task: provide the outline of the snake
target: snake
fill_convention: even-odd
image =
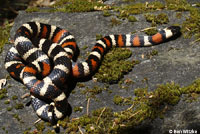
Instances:
[[[97,40],[89,55],[86,60],[82,62],[78,62],[72,65],[72,60],[77,52],[78,48],[74,36],[68,31],[54,25],[46,24],[38,22],[27,22],[20,26],[16,32],[14,39],[14,46],[11,47],[8,52],[5,59],[5,67],[11,77],[25,85],[30,92],[31,96],[31,104],[37,116],[41,119],[49,122],[55,125],[57,121],[65,117],[69,108],[69,105],[67,97],[66,92],[68,85],[66,84],[72,80],[70,78],[78,79],[93,75],[98,69],[104,56],[109,50],[112,46],[119,47],[143,47],[156,45],[164,42],[180,33],[180,26],[170,26],[159,31],[155,35],[149,36],[137,35],[129,34],[109,35]]]

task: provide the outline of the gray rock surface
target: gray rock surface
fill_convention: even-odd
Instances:
[[[135,66],[132,71],[125,75],[123,79],[131,78],[134,82],[134,84],[130,85],[127,90],[121,89],[118,84],[113,84],[109,85],[109,89],[111,89],[112,93],[104,91],[95,97],[99,100],[91,99],[89,109],[90,111],[101,107],[112,107],[116,111],[121,111],[127,107],[118,106],[113,103],[113,99],[114,95],[120,95],[125,97],[129,96],[133,96],[133,91],[135,88],[148,86],[150,90],[155,89],[158,84],[163,84],[167,82],[174,82],[182,86],[186,86],[196,79],[200,77],[200,44],[189,45],[192,39],[184,39],[182,36],[176,39],[166,42],[156,46],[144,48],[130,48],[133,53],[132,57],[129,59],[136,59],[141,61],[141,63]],[[54,25],[64,28],[71,32],[75,37],[79,48],[83,48],[85,45],[89,47],[85,50],[81,50],[80,55],[86,55],[86,51],[90,51],[96,40],[96,34],[108,35],[111,34],[130,33],[136,30],[138,31],[151,26],[150,23],[146,22],[143,14],[137,15],[136,14],[137,22],[131,23],[124,19],[120,25],[112,27],[110,21],[111,17],[104,17],[101,11],[82,13],[26,13],[22,10],[15,20],[14,25],[11,30],[11,39],[13,39],[16,29],[20,27],[24,23],[30,21],[37,21]],[[28,98],[22,99],[19,97],[28,92],[23,85],[10,78],[7,84],[12,86],[8,88],[8,98],[0,100],[0,121],[1,127],[6,129],[9,134],[17,133],[21,133],[29,128],[35,129],[33,128],[34,122],[38,119],[31,106],[18,110],[14,109],[11,111],[7,111],[7,107],[14,105],[19,102],[26,104],[29,100]],[[186,101],[181,101],[168,112],[167,112],[164,119],[156,119],[150,123],[148,122],[138,126],[136,133],[140,133],[142,132],[154,134],[163,133],[168,133],[169,130],[191,129],[196,130],[200,133],[200,101],[189,103],[184,102]],[[75,93],[71,94],[69,98],[69,102],[72,107],[80,106],[84,107],[82,112],[72,112],[71,117],[78,117],[86,113],[87,100],[86,95],[82,94],[81,92],[84,88],[75,87]],[[4,67],[4,61],[7,51],[13,44],[6,44],[3,51],[0,55],[0,79],[5,78],[8,74]],[[157,13],[164,12],[168,14],[170,22],[167,24],[158,26],[160,29],[175,23],[181,23],[185,19],[175,19],[176,12],[172,11],[164,11],[166,10],[154,12]],[[142,55],[150,52],[155,49],[158,50],[158,55],[154,56],[150,59],[142,58]],[[82,83],[91,88],[95,85],[102,87],[104,84],[98,82],[96,83],[91,80]],[[11,104],[6,105],[3,101],[10,99],[14,95],[18,96],[17,101],[11,101]],[[20,118],[24,123],[16,120],[13,116],[14,114],[18,114]],[[146,78],[148,78],[148,85],[142,81]],[[0,129],[0,133],[5,133],[5,130]],[[144,33],[139,32],[136,34],[140,34],[144,35]],[[84,59],[79,58],[82,62]],[[111,4],[114,0],[110,0]]]

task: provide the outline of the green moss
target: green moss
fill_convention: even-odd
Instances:
[[[25,134],[30,134],[29,130],[26,130],[22,133]]]
[[[81,117],[78,119],[71,121],[68,125],[68,129],[67,127],[66,133],[74,133],[76,132],[81,128],[85,129],[85,134],[101,134],[107,133],[106,128],[109,127],[113,127],[110,125],[112,125],[110,121],[111,121],[112,117],[113,117],[112,110],[108,108],[101,108],[93,111],[91,116],[87,116],[85,115]]]
[[[200,7],[200,2],[197,2],[196,5],[198,7]]]
[[[7,81],[8,80],[12,79],[11,78],[11,77],[8,73],[6,76]]]
[[[148,34],[146,35],[151,36],[157,33],[159,31],[154,27],[144,30],[145,34]]]
[[[7,21],[3,26],[0,26],[0,54],[5,43],[8,43],[9,35],[11,27],[11,23],[10,25]]]
[[[153,56],[158,55],[158,50],[155,50],[155,49],[151,51],[151,55]]]
[[[69,122],[69,118],[67,116],[65,119],[61,120],[58,121],[58,123],[62,128],[66,129],[67,127],[67,123]]]
[[[16,105],[14,106],[16,110],[21,109],[25,108],[23,107],[25,106],[21,103],[16,103],[18,104],[14,104]]]
[[[118,17],[121,18],[127,18],[130,16],[128,15],[139,14],[147,12],[151,12],[156,10],[165,8],[165,7],[161,2],[155,1],[153,2],[151,2],[147,4],[143,3],[138,3],[123,5],[125,6],[114,7],[115,11],[118,11],[119,12]]]
[[[106,11],[103,11],[103,16],[106,17],[112,16],[111,15],[111,14],[108,10],[104,10]]]
[[[7,90],[8,89],[4,88],[0,90],[0,100],[7,97],[7,94],[6,96],[7,92]]]
[[[4,104],[10,104],[10,100],[6,100],[5,99]]]
[[[121,104],[126,105],[131,104],[131,97],[124,97],[117,95],[115,95],[113,99],[113,102],[117,105],[123,105]]]
[[[178,103],[180,99],[181,94],[181,90],[180,86],[175,84],[176,83],[168,83],[165,85],[159,85],[157,89],[155,90],[154,94],[151,98],[151,103],[156,105],[158,104],[162,105],[163,104],[174,105]]]
[[[77,92],[74,90],[72,90],[71,93],[74,94]]]
[[[53,130],[47,130],[46,134],[58,134]]]
[[[35,124],[36,129],[39,131],[43,131],[45,129],[45,125],[44,122],[39,123]]]
[[[11,107],[7,107],[7,111],[10,111],[14,108]]]
[[[3,126],[2,129],[4,132],[4,133],[8,133],[8,130],[5,129],[7,128]]]
[[[192,84],[188,85],[190,86],[183,87],[181,91],[182,91],[183,94],[187,94],[192,97],[195,98],[195,96],[199,96],[200,92],[200,79],[195,80]]]
[[[77,83],[77,87],[81,88],[85,87],[85,84],[83,83]]]
[[[158,24],[167,24],[169,22],[169,18],[168,18],[167,14],[163,13],[161,13],[157,15],[156,18],[155,22]]]
[[[26,12],[30,13],[33,12],[39,12],[41,10],[37,7],[30,7],[26,9]]]
[[[135,2],[137,0],[124,0],[122,1],[129,2]]]
[[[77,120],[72,120],[71,123],[67,124],[68,126],[66,130],[66,133],[70,133],[70,134],[74,132],[74,133],[78,131],[78,127],[79,123]],[[78,120],[79,120],[79,119],[78,118]]]
[[[96,34],[96,40],[100,40],[102,37],[103,39],[103,35],[101,34]]]
[[[0,94],[0,100],[6,97],[6,95],[4,94]]]
[[[136,22],[138,20],[133,16],[129,16],[128,19],[129,22]]]
[[[82,112],[82,107],[81,107],[77,106],[79,107],[74,107],[74,112]]]
[[[182,11],[188,11],[191,7],[189,3],[188,4],[187,0],[165,0],[167,9],[171,10]]]
[[[119,12],[118,17],[121,17],[119,18],[123,17],[127,17],[131,14],[139,14],[144,12],[145,8],[145,4],[141,3],[135,3],[133,4],[126,5],[119,7],[115,7],[114,10]]]
[[[33,134],[30,132],[31,128],[26,129],[23,133],[24,134]]]
[[[185,22],[183,22],[182,27],[182,32],[184,36],[184,37],[189,38],[193,36],[195,37],[197,41],[200,41],[200,27],[199,29],[200,23],[200,10],[195,8],[191,10],[190,9],[190,13],[189,17],[187,17]]]
[[[106,54],[98,71],[94,76],[96,79],[97,77],[97,81],[108,83],[115,83],[119,81],[123,76],[124,74],[129,72],[133,67],[135,64],[135,62],[133,61],[124,60],[128,58],[132,55],[132,51],[131,53],[130,49],[118,48],[112,48],[111,51],[110,51]]]
[[[153,14],[148,14],[150,13],[146,14],[145,13],[145,17],[147,22],[152,22],[150,23],[155,22],[155,18],[157,17]]]
[[[130,13],[125,11],[121,11],[121,13],[120,11],[118,15],[117,13],[117,17],[120,19],[124,19],[129,17]]]
[[[86,12],[98,10],[107,10],[111,8],[111,7],[102,3],[97,0],[87,1],[89,0],[58,0],[49,8],[45,9],[41,8],[41,9],[37,7],[31,7],[27,9],[26,8],[26,12],[56,12]]]
[[[87,95],[87,96],[91,98],[91,97],[94,98],[95,96],[96,95],[102,92],[104,89],[98,86],[94,86],[93,88],[86,87],[85,90],[82,91],[82,93]]]
[[[81,50],[85,50],[89,47],[86,45],[85,45],[81,48]]]
[[[52,6],[56,9],[51,10],[53,11],[66,12],[85,12],[97,10],[99,8],[107,9],[108,7],[105,5],[101,3],[96,0],[94,1],[90,1],[92,2],[85,0],[59,0]]]
[[[194,101],[199,101],[200,94],[196,93],[189,93],[191,94],[187,94],[184,99],[185,101],[190,103]]]
[[[145,14],[145,17],[147,21],[152,23],[152,24],[156,23],[154,24],[167,24],[169,21],[168,17],[165,13],[161,13],[157,15],[151,14]]]
[[[181,12],[177,12],[176,14],[176,18],[180,19],[182,17],[182,13]]]
[[[7,88],[11,88],[12,87],[9,83],[7,86]]]
[[[117,95],[115,95],[113,99],[113,102],[117,105],[121,104],[123,102],[123,98],[121,96]]]
[[[6,130],[5,127],[1,127],[3,128],[1,129],[5,131]]]
[[[12,100],[17,100],[19,98],[15,95],[13,95],[12,98]]]
[[[16,120],[17,118],[17,121],[21,121],[21,120],[18,114],[13,114],[13,116]]]
[[[156,0],[148,4],[148,7],[154,10],[160,10],[165,8],[165,5],[162,3]]]
[[[153,50],[146,54],[147,58],[149,59],[153,57],[154,56],[158,55],[158,50],[153,49]]]

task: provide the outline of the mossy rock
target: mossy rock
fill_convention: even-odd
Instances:
[[[128,73],[133,67],[135,63],[134,61],[128,61],[124,60],[128,58],[132,55],[132,53],[129,49],[119,48],[112,48],[112,50],[108,52],[105,56],[103,61],[98,71],[94,76],[96,79],[97,77],[97,81],[109,83],[115,83],[121,79],[125,73]]]

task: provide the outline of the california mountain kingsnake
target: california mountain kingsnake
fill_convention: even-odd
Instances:
[[[85,77],[94,73],[100,65],[103,55],[113,46],[121,47],[146,46],[150,46],[158,44],[173,36],[178,34],[180,31],[180,27],[176,26],[171,26],[160,31],[156,34],[152,36],[141,36],[126,34],[128,35],[112,35],[106,36],[97,41],[91,52],[85,62],[75,64],[72,68],[71,58],[72,59],[77,50],[77,46],[73,35],[72,35],[67,31],[58,27],[51,25],[41,23],[37,22],[29,22],[22,25],[17,31],[14,40],[14,46],[9,50],[5,59],[5,67],[11,76],[15,79],[23,83],[30,91],[32,100],[32,104],[33,108],[38,116],[42,119],[51,122],[53,125],[58,120],[66,116],[66,113],[68,109],[68,103],[67,98],[65,93],[66,87],[66,82],[70,81],[70,77],[79,78]],[[36,43],[32,43],[36,37],[40,39]],[[52,63],[51,58],[53,61],[53,66]]]

